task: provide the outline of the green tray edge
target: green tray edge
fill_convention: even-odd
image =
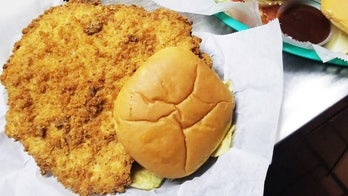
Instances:
[[[313,60],[323,63],[319,57],[314,50],[306,49],[302,48],[283,42],[283,51],[298,56]],[[225,13],[221,12],[214,15],[216,17],[228,26],[233,29],[237,31],[240,31],[245,30],[250,28],[246,25],[232,18]],[[332,64],[344,66],[348,66],[348,62],[346,62],[340,59],[336,58],[327,62],[327,63]]]

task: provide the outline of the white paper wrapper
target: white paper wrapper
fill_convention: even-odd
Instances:
[[[161,6],[169,8],[176,11],[183,12],[198,14],[206,15],[210,15],[223,11],[225,11],[241,3],[231,2],[225,2],[217,3],[213,0],[203,0],[205,1],[199,0],[190,0],[189,3],[185,0],[152,0]]]
[[[143,191],[130,188],[123,194],[128,195],[229,195],[247,196],[262,195],[266,173],[271,160],[277,129],[283,89],[282,44],[282,39],[279,24],[277,20],[267,25],[236,33],[224,35],[217,35],[205,32],[193,32],[204,40],[201,45],[203,50],[213,56],[214,68],[224,80],[232,82],[237,105],[235,113],[237,129],[233,138],[233,147],[217,159],[208,161],[196,174],[185,179],[172,181],[168,180],[158,189],[150,191]],[[7,94],[2,85],[0,91],[0,195],[19,195],[34,196],[48,195],[53,196],[74,195],[71,191],[66,189],[52,176],[41,176],[33,158],[24,153],[21,144],[8,138],[4,132]],[[4,64],[11,52],[14,41],[20,39],[22,29],[35,17],[49,7],[58,3],[53,1],[27,0],[25,6],[2,6],[8,9],[16,9],[17,15],[10,11],[5,14],[1,12],[1,18],[7,18],[1,21],[1,27],[6,26],[8,31],[1,30],[0,42],[4,49],[0,51],[0,65]],[[214,29],[214,25],[203,22],[208,18],[197,15],[191,15],[194,25],[211,25]],[[147,1],[133,1],[153,8],[157,6]],[[208,29],[197,26],[193,29]],[[23,22],[17,23],[19,17]]]

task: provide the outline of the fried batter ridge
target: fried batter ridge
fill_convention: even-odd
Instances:
[[[122,145],[118,142],[112,118],[113,102],[124,83],[146,59],[160,49],[170,46],[179,46],[189,49],[209,64],[212,60],[205,54],[201,53],[199,46],[201,40],[197,37],[191,35],[191,24],[189,20],[175,12],[164,9],[159,9],[149,12],[140,7],[121,5],[103,5],[95,1],[87,3],[77,0],[50,9],[33,21],[23,31],[22,39],[15,44],[13,53],[5,65],[1,77],[1,82],[7,88],[9,109],[6,116],[7,121],[5,132],[8,136],[22,143],[28,153],[33,156],[42,173],[52,173],[64,186],[81,195],[104,194],[125,191],[125,187],[131,183],[130,172],[133,160],[125,151]]]

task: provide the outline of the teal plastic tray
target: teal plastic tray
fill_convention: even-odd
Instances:
[[[307,49],[295,46],[284,42],[283,45],[283,51],[295,55],[305,58],[317,61],[322,62],[321,60],[314,50]],[[242,23],[232,18],[226,14],[222,12],[220,13],[215,14],[216,17],[228,26],[233,29],[237,31],[241,31],[244,30],[249,29],[249,27]],[[330,61],[327,63],[344,66],[348,66],[348,62],[338,59],[334,59]]]

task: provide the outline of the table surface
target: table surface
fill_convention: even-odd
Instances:
[[[348,94],[348,67],[326,64],[301,58],[287,53],[283,53],[284,79],[284,86],[283,103],[281,108],[278,141],[283,139],[296,130],[333,105]]]

